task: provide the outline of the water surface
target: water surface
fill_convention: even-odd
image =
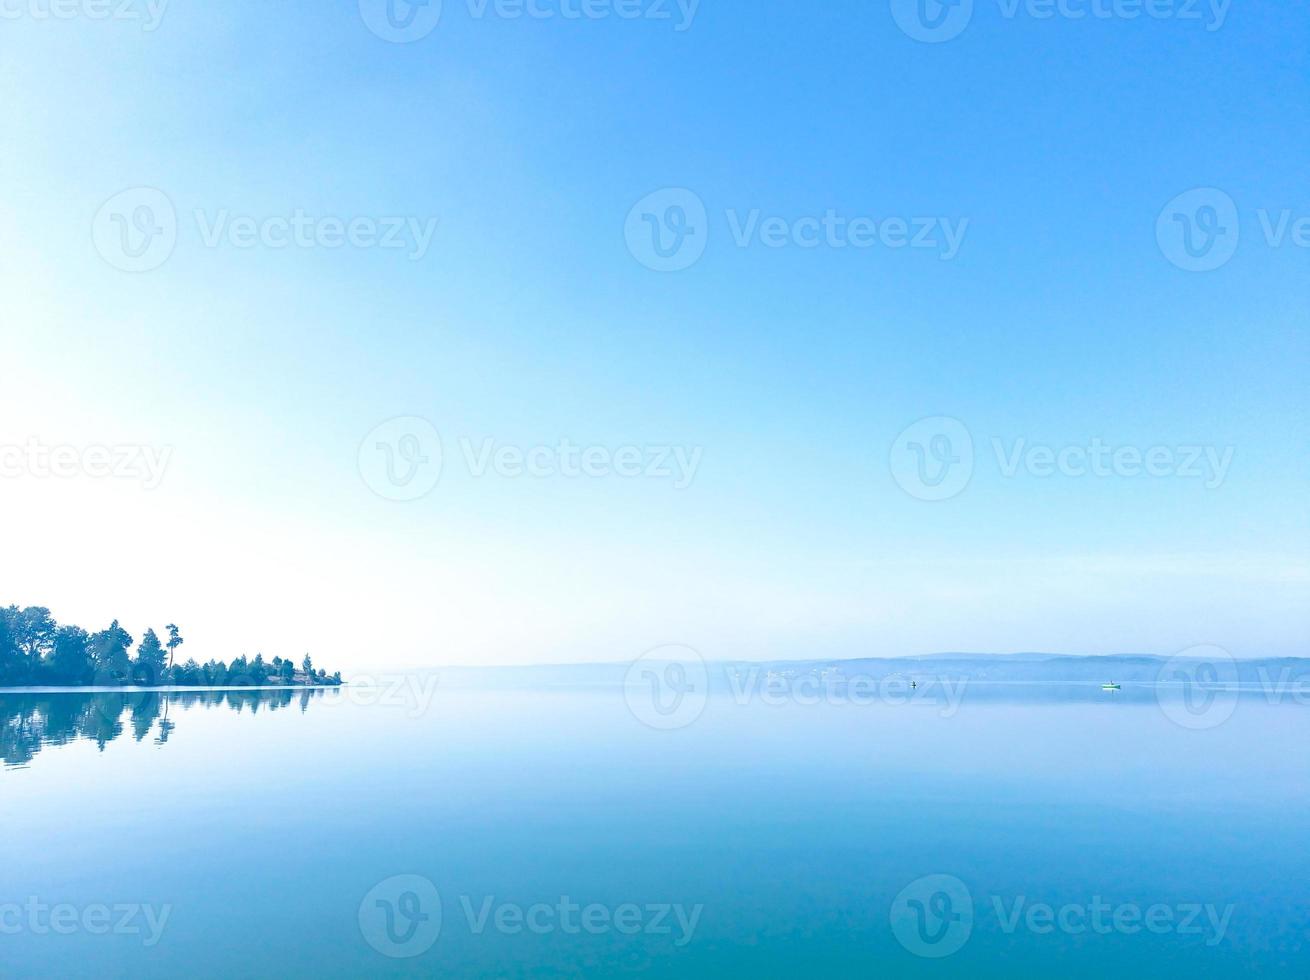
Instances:
[[[536,692],[438,689],[430,699],[378,705],[362,691],[0,694],[0,974],[6,977],[201,976],[951,976],[1181,977],[1310,975],[1310,716],[1304,706],[1245,694],[1224,723],[1196,730],[1179,725],[1149,691],[1104,696],[1089,688],[969,691],[960,703],[768,704],[717,695],[691,724],[663,732],[642,723],[619,689]],[[96,908],[168,910],[161,929],[148,931],[144,912],[105,935],[85,913]],[[32,901],[78,917],[62,934],[44,925]]]

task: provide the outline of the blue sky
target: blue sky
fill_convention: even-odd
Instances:
[[[1162,18],[1039,16],[1041,5],[975,1],[966,30],[948,42],[922,43],[900,30],[888,2],[807,6],[701,2],[692,16],[618,17],[567,18],[559,0],[517,19],[448,0],[433,31],[404,44],[371,33],[359,4],[169,2],[153,31],[134,20],[42,17],[42,0],[21,0],[0,21],[1,278],[0,444],[169,450],[161,480],[49,474],[14,453],[0,485],[15,547],[0,567],[0,600],[50,605],[61,618],[95,626],[115,615],[136,632],[174,620],[189,627],[194,655],[301,653],[354,670],[376,665],[628,659],[663,643],[689,644],[708,657],[853,656],[957,650],[1173,651],[1212,642],[1240,656],[1308,652],[1307,260],[1291,229],[1310,214],[1306,2],[1225,7],[1162,3]],[[954,256],[936,248],[737,245],[734,225],[779,218],[790,232],[831,212],[842,220],[947,221],[964,233]],[[658,474],[581,476],[539,475],[471,471],[466,450],[558,448],[563,439],[612,460],[630,446],[646,470],[666,447],[698,456],[686,487]],[[425,248],[237,246],[230,222],[293,217],[437,223]],[[704,206],[703,255],[681,271],[653,271],[624,236],[633,205],[670,187]],[[1188,271],[1156,225],[1169,203],[1192,188],[1216,188],[1235,209],[1241,237],[1231,258],[1210,271]],[[440,437],[441,479],[419,500],[391,500],[359,457],[393,417],[425,418]],[[973,442],[972,479],[950,498],[927,502],[903,484],[907,427],[937,417],[958,420]],[[175,243],[155,269],[130,273],[106,251],[105,203],[141,187],[163,193],[174,209]],[[1028,450],[1079,451],[1098,441],[1112,450],[1170,450],[1165,474],[1042,472]],[[1180,473],[1192,447],[1229,460],[1222,473]],[[1264,232],[1283,215],[1289,223],[1280,244]],[[907,438],[930,449],[932,426]]]

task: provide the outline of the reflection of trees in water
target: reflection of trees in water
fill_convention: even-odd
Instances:
[[[130,727],[131,737],[139,743],[155,732],[154,745],[165,745],[176,726],[169,713],[198,706],[208,709],[227,707],[239,713],[281,710],[295,703],[303,713],[312,699],[322,698],[325,689],[317,688],[266,690],[240,689],[166,692],[122,691],[91,693],[41,693],[0,695],[0,762],[9,767],[27,765],[43,747],[69,744],[80,739],[94,740],[101,750]]]

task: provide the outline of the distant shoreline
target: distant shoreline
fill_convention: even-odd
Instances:
[[[1310,686],[1310,657],[1266,657],[1234,658],[1219,649],[1197,647],[1173,657],[1137,654],[1078,655],[969,655],[941,654],[922,657],[744,661],[705,659],[687,648],[669,648],[667,656],[659,649],[635,662],[435,668],[444,689],[484,685],[511,687],[562,686],[618,686],[647,683],[672,664],[682,671],[685,678],[701,678],[712,689],[739,689],[744,685],[800,683],[834,685],[878,683],[917,683],[920,688],[933,681],[966,679],[970,684],[1014,685],[1055,684],[1099,686],[1106,683],[1165,685],[1185,674],[1207,682]]]

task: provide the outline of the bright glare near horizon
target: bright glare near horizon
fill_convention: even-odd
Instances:
[[[48,605],[59,619],[99,630],[116,617],[134,636],[178,622],[196,659],[305,654],[329,668],[628,660],[665,643],[691,646],[708,659],[890,656],[941,651],[1173,652],[1206,643],[1246,656],[1310,654],[1307,266],[1310,260],[1308,12],[1304,2],[1101,4],[844,2],[810,5],[597,0],[308,3],[23,0],[0,7],[0,359],[0,604]]]

